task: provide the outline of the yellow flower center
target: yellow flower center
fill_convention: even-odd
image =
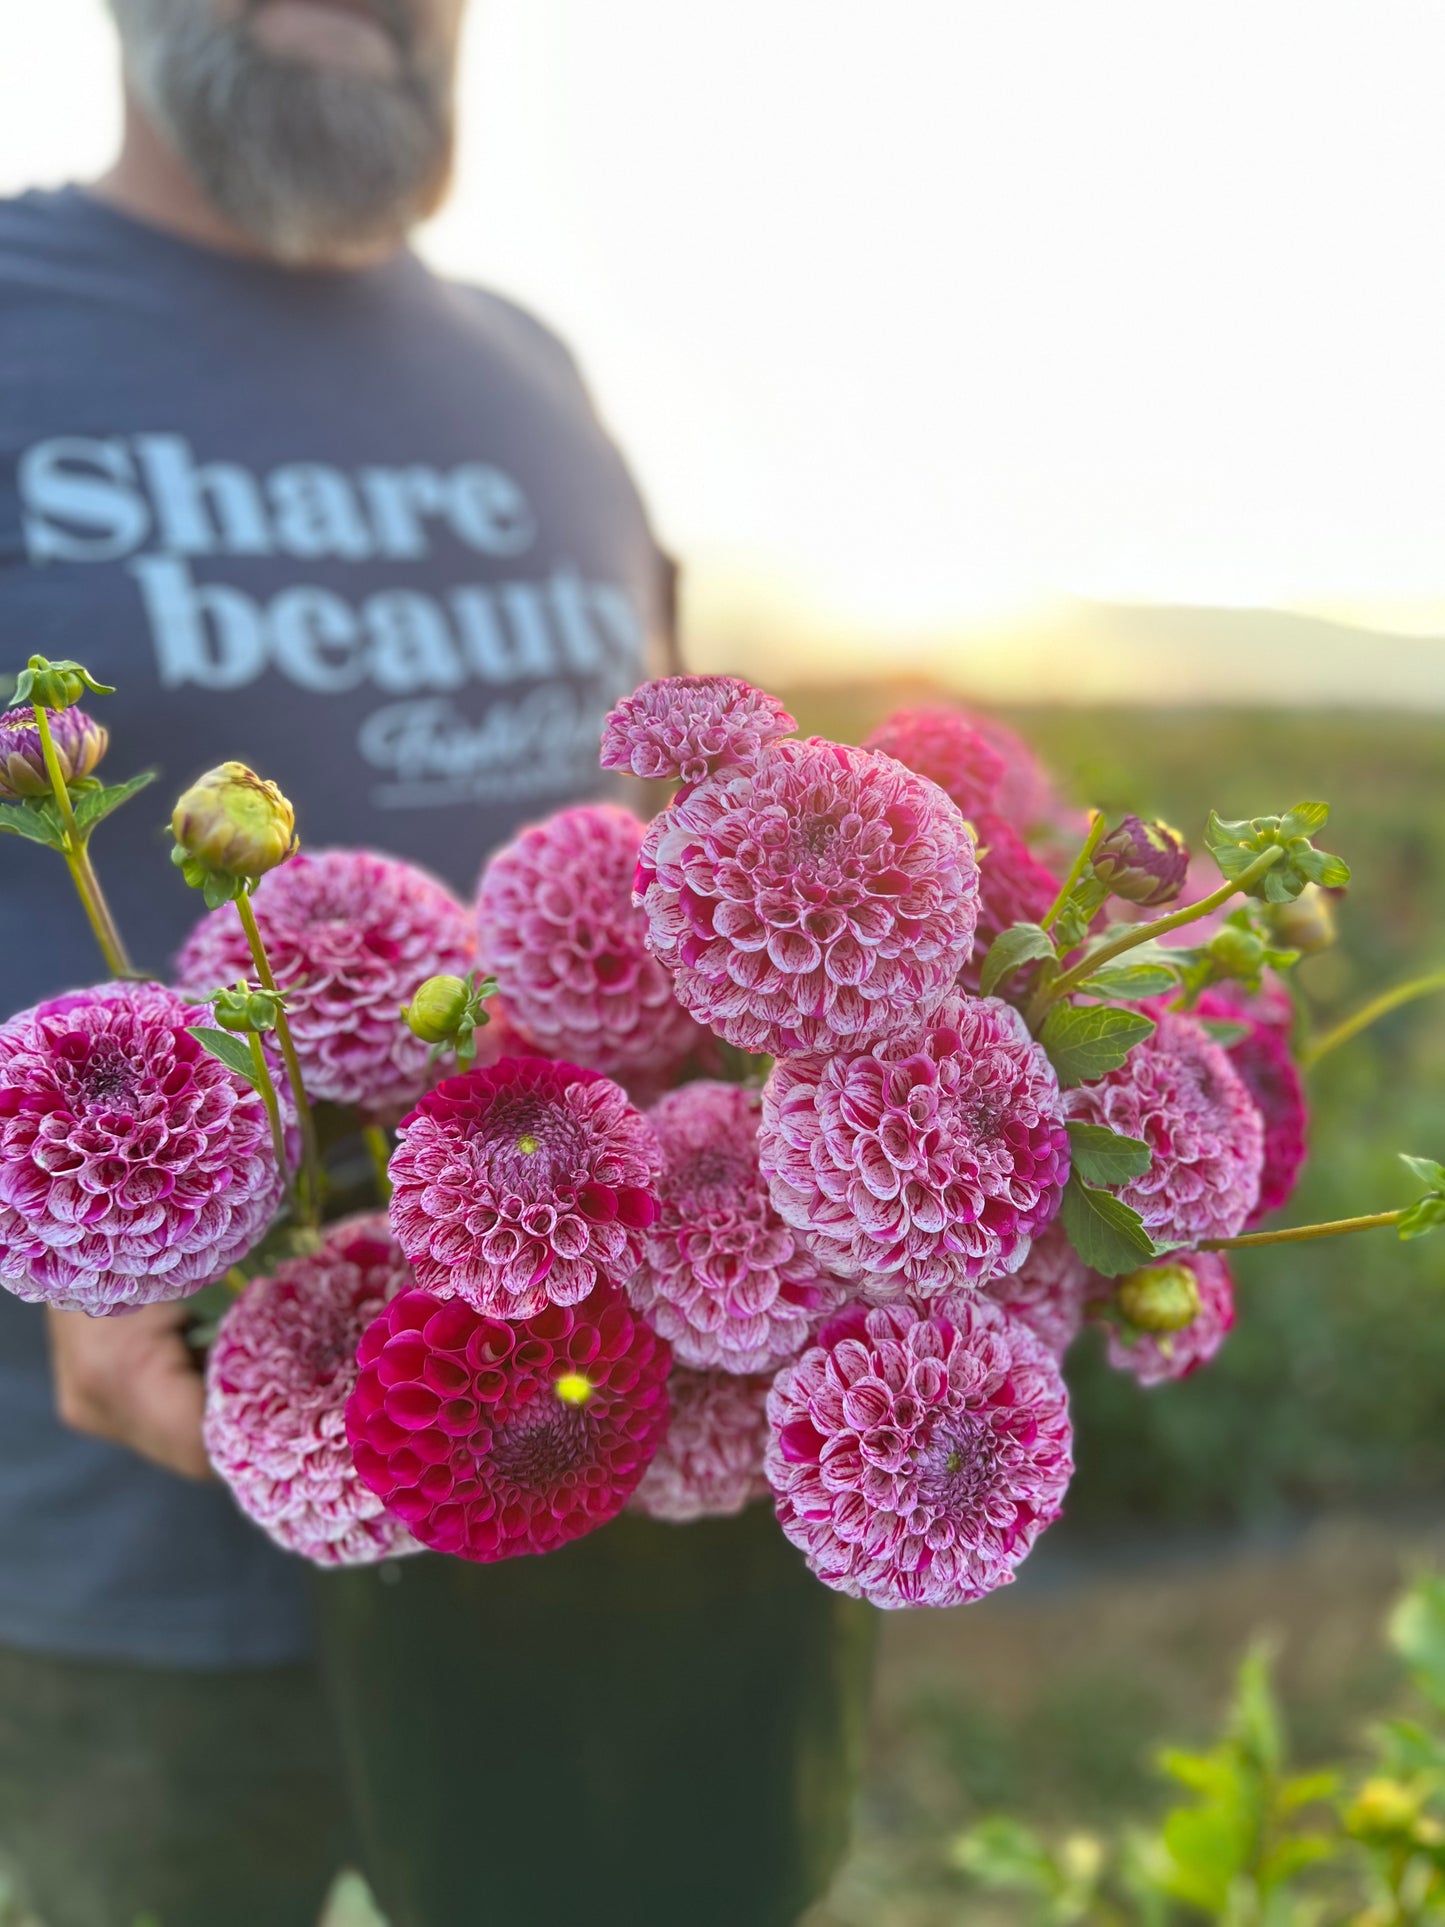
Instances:
[[[559,1399],[568,1404],[578,1406],[585,1404],[593,1394],[593,1387],[585,1375],[578,1373],[566,1373],[555,1382],[555,1390]]]

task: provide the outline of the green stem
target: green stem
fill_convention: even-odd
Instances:
[[[54,799],[61,816],[65,843],[62,853],[93,932],[110,971],[117,978],[132,978],[136,976],[88,855],[86,840],[79,829],[51,732],[46,706],[34,703],[32,712],[40,739],[42,752]]]
[[[1232,882],[1228,881],[1206,897],[1171,914],[1130,928],[1089,953],[1042,990],[1030,1010],[1031,1021],[1037,1022],[1053,1004],[1074,991],[1100,967],[1121,954],[1204,917],[1255,882],[1286,855],[1282,847],[1275,846],[1265,851]]]
[[[1310,1069],[1330,1052],[1352,1039],[1379,1019],[1411,1001],[1445,988],[1445,970],[1439,970],[1422,977],[1414,979],[1380,994],[1350,1016],[1323,1034],[1303,1052],[1300,1060],[1303,1068]]]
[[[233,1266],[225,1273],[224,1281],[229,1289],[238,1296],[248,1288],[250,1281],[239,1266]]]
[[[1085,841],[1074,861],[1052,905],[1041,921],[1041,927],[1047,931],[1051,928],[1064,908],[1076,885],[1090,861],[1104,833],[1107,820],[1103,812],[1091,812],[1090,825]]]
[[[276,1021],[277,1036],[297,1109],[303,1144],[303,1201],[307,1220],[315,1227],[320,1221],[323,1181],[315,1124],[305,1091],[299,1062],[284,1007],[278,1006]],[[275,993],[278,989],[248,895],[243,888],[234,899],[263,988]]]
[[[362,1136],[372,1160],[380,1200],[383,1205],[389,1204],[393,1189],[388,1170],[391,1147],[387,1134],[381,1126],[371,1125],[363,1128]]]
[[[279,1102],[260,1036],[253,1032],[247,1035],[258,1088],[267,1112],[272,1134],[274,1152],[289,1193],[294,1197]]]
[[[1241,1236],[1201,1240],[1197,1248],[1203,1250],[1229,1250],[1282,1243],[1310,1241],[1398,1224],[1406,1212],[1401,1209],[1386,1212],[1303,1226],[1246,1234]]]

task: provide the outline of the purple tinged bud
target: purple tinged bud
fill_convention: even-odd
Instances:
[[[206,773],[176,801],[171,824],[181,858],[188,859],[198,874],[208,872],[246,880],[257,879],[290,857],[297,847],[293,809],[276,784],[262,778],[240,762],[228,762]]]
[[[28,705],[11,709],[0,716],[0,800],[11,802],[51,795],[52,788],[32,707]],[[60,770],[67,785],[89,776],[101,761],[108,744],[108,731],[79,709],[71,708],[48,713],[47,719]]]
[[[1178,898],[1185,884],[1190,852],[1181,834],[1159,820],[1147,822],[1131,813],[1101,839],[1093,858],[1094,873],[1112,895],[1144,907],[1158,907]]]

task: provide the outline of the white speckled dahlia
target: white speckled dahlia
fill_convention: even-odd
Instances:
[[[837,1308],[849,1289],[824,1271],[796,1231],[779,1219],[758,1166],[758,1098],[739,1086],[695,1080],[663,1098],[648,1114],[664,1156],[660,1216],[645,1237],[642,1264],[628,1283],[629,1296],[658,1331],[670,1341],[680,1364],[739,1373],[767,1371],[800,1350],[821,1318]]]
[[[672,974],[679,1000],[693,1015],[740,1049],[775,1054],[872,1040],[941,1002],[970,953],[978,911],[978,880],[972,838],[959,811],[939,789],[884,755],[815,740],[775,744],[746,772],[724,771],[679,798],[650,824],[637,877],[653,950]]]
[[[1056,1220],[1032,1243],[1028,1256],[1015,1272],[997,1275],[984,1284],[984,1294],[1034,1331],[1054,1356],[1061,1360],[1081,1330],[1091,1290],[1098,1288],[1098,1281],[1073,1248],[1060,1221]]]
[[[572,1305],[587,1297],[600,1281],[625,1285],[640,1261],[643,1235],[657,1218],[661,1155],[653,1130],[617,1086],[595,1072],[541,1058],[515,1058],[446,1079],[401,1123],[399,1142],[390,1162],[392,1228],[421,1288],[441,1299],[461,1298],[481,1314],[506,1319],[531,1318],[549,1304]]]
[[[771,1490],[762,1468],[768,1432],[766,1403],[771,1381],[767,1376],[742,1377],[726,1372],[699,1372],[675,1365],[667,1384],[672,1416],[662,1443],[634,1495],[631,1508],[657,1519],[679,1524],[703,1517],[735,1514]]]
[[[1034,1333],[977,1294],[954,1294],[924,1309],[913,1305],[849,1308],[824,1327],[817,1344],[779,1372],[768,1400],[770,1434],[765,1463],[783,1529],[824,1584],[884,1608],[961,1605],[1006,1584],[1043,1529],[1058,1516],[1072,1471],[1067,1394],[1057,1363]]]
[[[1159,1013],[1155,1033],[1133,1048],[1124,1063],[1097,1081],[1068,1092],[1065,1100],[1068,1117],[1104,1126],[1147,1143],[1153,1156],[1148,1171],[1118,1188],[1119,1197],[1141,1215],[1145,1229],[1159,1242],[1192,1245],[1206,1238],[1236,1236],[1257,1206],[1265,1139],[1260,1114],[1229,1058],[1196,1021],[1177,1013]]]
[[[283,1262],[272,1277],[257,1277],[225,1315],[208,1359],[204,1432],[207,1452],[243,1510],[283,1547],[323,1566],[364,1564],[420,1549],[405,1526],[359,1478],[346,1434],[344,1409],[358,1376],[357,1346],[366,1328],[392,1296],[412,1286],[412,1274],[381,1215],[348,1219],[327,1227],[320,1252]]]
[[[764,1091],[759,1156],[777,1209],[827,1268],[852,1281],[874,1302],[905,1295],[928,1297],[1019,1267],[1032,1240],[1057,1214],[1069,1169],[1069,1149],[1056,1073],[1016,1010],[999,1000],[957,995],[927,1019],[864,1050],[848,1048],[779,1061]]]
[[[648,682],[616,705],[605,722],[600,757],[601,767],[652,779],[679,779],[690,788],[723,768],[751,768],[766,747],[796,730],[796,722],[776,698],[738,678],[724,675],[671,676]]]
[[[283,1187],[263,1103],[251,1085],[212,1057],[188,1033],[199,1012],[173,992],[151,983],[113,983],[48,1001],[0,1025],[0,1282],[22,1299],[100,1315],[188,1295],[224,1274],[259,1239],[281,1202]]]
[[[486,969],[496,977],[511,1022],[546,1052],[612,1075],[671,1071],[705,1035],[676,1001],[670,977],[647,949],[647,921],[631,895],[646,826],[620,807],[597,805],[565,810],[528,829],[491,859],[483,873],[478,898],[479,953]]]
[[[431,1080],[427,1048],[399,1021],[399,1010],[427,977],[440,974],[465,975],[473,966],[475,948],[469,913],[434,878],[410,864],[362,851],[303,852],[262,878],[251,903],[279,987],[286,997],[289,1022],[308,1095],[386,1117],[415,1101]],[[202,918],[176,960],[182,988],[200,996],[255,971],[235,906],[227,904]]]

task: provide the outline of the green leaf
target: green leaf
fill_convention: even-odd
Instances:
[[[1005,1815],[985,1819],[950,1843],[949,1858],[954,1866],[987,1887],[997,1890],[1017,1890],[1050,1897],[1058,1891],[1059,1879],[1054,1863],[1038,1834],[1028,1826]]]
[[[1388,1623],[1388,1638],[1411,1672],[1414,1685],[1436,1706],[1445,1710],[1445,1578],[1427,1575],[1417,1580],[1393,1610]]]
[[[1251,1034],[1251,1027],[1246,1023],[1217,1019],[1202,1018],[1196,1019],[1213,1041],[1223,1049],[1228,1050]]]
[[[142,789],[155,780],[158,772],[150,769],[123,783],[101,788],[73,792],[72,806],[78,828],[85,836],[101,821]]]
[[[1298,804],[1284,815],[1236,821],[1224,820],[1211,810],[1205,832],[1205,842],[1226,880],[1234,883],[1266,850],[1281,848],[1284,857],[1249,887],[1249,895],[1274,903],[1290,902],[1299,896],[1308,881],[1330,888],[1341,888],[1350,881],[1350,867],[1339,858],[1314,849],[1309,839],[1329,818],[1327,805],[1309,802]]]
[[[1156,1249],[1137,1212],[1108,1191],[1089,1186],[1076,1173],[1071,1176],[1064,1193],[1061,1215],[1067,1236],[1086,1265],[1108,1277],[1126,1276],[1157,1255]]]
[[[255,1067],[249,1045],[241,1038],[226,1032],[206,1027],[188,1027],[188,1033],[210,1054],[231,1070],[244,1078],[254,1088],[258,1088]]]
[[[1430,1190],[1445,1193],[1445,1166],[1433,1160],[1405,1154],[1398,1154],[1401,1161],[1418,1180]]]
[[[34,799],[27,802],[0,802],[0,832],[14,833],[39,844],[58,850],[64,849],[64,832],[51,799]]]
[[[1079,987],[1081,994],[1102,998],[1135,1001],[1162,995],[1176,987],[1179,981],[1179,972],[1172,966],[1123,962],[1105,965]]]
[[[1154,1021],[1140,1014],[1104,1006],[1079,1007],[1060,1003],[1051,1010],[1038,1039],[1055,1067],[1061,1087],[1065,1089],[1096,1079],[1124,1062],[1130,1050],[1155,1030]]]
[[[1422,1199],[1407,1209],[1397,1225],[1398,1237],[1403,1241],[1409,1241],[1427,1234],[1445,1224],[1445,1199],[1435,1194]]]
[[[1280,821],[1280,833],[1287,838],[1297,836],[1312,838],[1327,825],[1331,813],[1329,805],[1323,802],[1302,802],[1293,806]]]
[[[1066,1124],[1071,1146],[1071,1167],[1087,1185],[1109,1187],[1143,1174],[1152,1163],[1152,1153],[1145,1142],[1119,1134],[1106,1126],[1075,1120]]]
[[[1000,982],[1027,961],[1057,958],[1052,938],[1038,924],[1020,923],[1007,928],[994,939],[984,961],[980,975],[980,993],[985,996],[991,995]]]

